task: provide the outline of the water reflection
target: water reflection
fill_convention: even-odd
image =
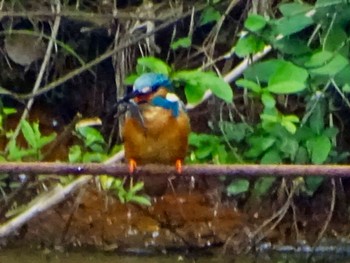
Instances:
[[[225,256],[191,255],[180,254],[141,256],[111,253],[93,252],[82,251],[78,252],[55,252],[47,250],[41,250],[29,249],[25,250],[21,249],[5,249],[0,251],[0,262],[3,263],[80,263],[152,263],[171,263],[175,262],[194,263],[214,263],[218,262],[223,263],[282,263],[311,263],[336,262],[340,263],[350,262],[350,255],[345,256],[331,254],[315,255],[299,254],[299,255],[283,253],[264,254],[236,256]]]

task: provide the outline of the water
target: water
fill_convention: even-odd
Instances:
[[[150,256],[122,255],[111,252],[106,253],[100,252],[83,251],[65,252],[50,251],[48,250],[24,249],[8,249],[0,250],[0,263],[155,263],[171,263],[175,262],[194,263],[233,263],[288,263],[315,263],[336,262],[341,263],[350,262],[350,255],[345,256],[332,254],[315,255],[301,254],[276,253],[238,256],[216,256],[175,254],[165,255]]]

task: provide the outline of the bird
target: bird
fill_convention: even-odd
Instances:
[[[181,174],[184,160],[186,156],[188,145],[188,137],[191,129],[190,125],[190,121],[182,101],[173,92],[173,85],[169,77],[163,74],[155,73],[144,73],[136,79],[133,86],[133,90],[122,99],[124,102],[128,102],[129,108],[127,116],[126,116],[122,133],[124,142],[125,158],[128,164],[129,172],[133,174],[138,164],[162,164],[175,165],[177,173]]]

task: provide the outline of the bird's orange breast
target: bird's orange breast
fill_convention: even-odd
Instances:
[[[178,117],[172,116],[171,111],[163,108],[147,105],[143,105],[141,108],[142,115],[144,119],[144,126],[139,121],[130,117],[126,117],[123,133],[125,152],[125,156],[127,160],[134,159],[139,164],[156,163],[169,164],[173,164],[178,160],[184,160],[187,151],[188,139],[188,135],[190,131],[190,126],[189,119],[186,113],[181,111]]]

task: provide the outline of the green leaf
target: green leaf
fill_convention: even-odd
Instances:
[[[326,112],[326,107],[327,107],[324,100],[322,100],[314,106],[313,111],[309,118],[309,121],[310,127],[314,134],[319,135],[321,134],[325,126],[324,121],[325,116]]]
[[[68,159],[70,163],[76,163],[81,161],[82,159],[82,154],[81,147],[77,145],[74,145],[69,148],[69,150]]]
[[[269,86],[271,85],[285,82],[290,81],[296,82],[303,83],[307,80],[308,76],[308,71],[303,68],[297,66],[292,63],[288,62],[285,62],[276,70],[274,74],[272,74],[269,80],[268,84]]]
[[[263,164],[280,164],[282,161],[279,151],[275,149],[271,149],[265,153],[261,159],[260,163]]]
[[[245,57],[252,54],[262,51],[265,45],[261,38],[258,37],[254,35],[248,34],[248,35],[241,37],[238,41],[235,47],[235,52],[238,57]]]
[[[149,72],[160,73],[168,76],[171,70],[167,63],[166,64],[163,60],[153,57],[142,57],[137,60],[138,65],[144,68],[145,70],[145,72]]]
[[[228,196],[235,195],[236,195],[247,192],[249,188],[249,181],[245,179],[237,179],[235,180],[234,180],[227,186],[226,191]]]
[[[240,123],[236,123],[225,121],[220,121],[219,124],[222,131],[227,139],[228,140],[233,140],[237,142],[241,142],[248,134],[253,132],[253,128],[246,123],[244,122]]]
[[[138,74],[131,74],[125,78],[123,82],[125,86],[126,85],[133,85],[136,80],[139,76]]]
[[[339,132],[338,128],[334,127],[329,127],[325,129],[322,134],[323,135],[329,138],[330,139],[335,139],[337,135]]]
[[[279,147],[279,150],[284,153],[288,154],[288,156],[293,163],[294,161],[296,156],[299,148],[299,144],[297,140],[293,138],[285,138],[284,140],[283,138]]]
[[[151,206],[151,202],[149,197],[147,196],[132,196],[130,199],[131,202],[134,202],[138,204],[147,206]]]
[[[308,27],[313,24],[314,24],[314,22],[312,18],[304,14],[299,14],[301,15],[297,15],[290,17],[284,17],[276,21],[276,29],[277,33],[286,36],[296,33]]]
[[[82,161],[85,163],[96,162],[101,163],[99,162],[103,162],[106,158],[106,155],[102,153],[96,152],[85,152],[83,155]]]
[[[40,149],[46,145],[50,143],[54,140],[55,140],[56,136],[56,133],[51,133],[51,134],[47,136],[43,136],[39,138],[38,145],[39,148],[37,149]]]
[[[221,17],[221,16],[220,12],[215,9],[211,6],[207,7],[206,7],[201,14],[200,19],[199,25],[202,26],[209,23],[213,22],[217,22]]]
[[[299,147],[296,153],[295,158],[295,164],[304,164],[309,163],[310,160],[309,157],[308,153],[306,148],[302,146],[299,146]]]
[[[211,157],[213,152],[215,151],[215,147],[214,147],[211,145],[204,145],[202,146],[196,150],[195,149],[195,154],[198,159],[203,159]]]
[[[87,147],[89,147],[94,144],[104,144],[105,142],[103,137],[101,133],[95,128],[88,126],[82,126],[77,128],[78,133],[82,135],[84,139],[84,142]]]
[[[186,98],[188,103],[194,104],[200,102],[202,99],[205,93],[205,87],[202,86],[198,83],[193,84],[193,85],[190,83],[186,83],[184,89]]]
[[[245,20],[244,25],[247,29],[253,32],[256,32],[262,29],[266,26],[267,22],[264,17],[259,15],[253,14],[249,14],[248,18]]]
[[[205,82],[209,85],[210,89],[215,96],[223,100],[228,103],[232,103],[233,97],[233,92],[229,84],[226,82],[221,78],[217,76],[212,75],[208,75],[206,79],[205,77]]]
[[[300,142],[304,142],[310,139],[310,138],[314,137],[315,134],[311,128],[305,125],[303,126],[301,126],[297,131],[295,135],[295,138]]]
[[[252,137],[248,139],[248,143],[249,143],[251,147],[250,148],[245,154],[245,156],[250,157],[257,157],[259,156],[268,149],[275,143],[276,139],[277,138],[272,137],[254,136],[252,136]]]
[[[138,182],[129,189],[129,192],[133,194],[135,194],[140,191],[144,188],[144,184],[141,180],[140,182]]]
[[[232,102],[233,97],[233,93],[231,88],[229,84],[227,83],[221,78],[217,76],[212,72],[204,72],[196,70],[187,70],[183,71],[178,71],[173,74],[173,79],[180,82],[185,83],[189,85],[188,90],[191,86],[193,89],[196,85],[196,92],[200,91],[201,89],[204,90],[210,89],[213,93],[213,94],[227,102]],[[194,99],[192,96],[190,99]],[[197,94],[196,97],[200,95]]]
[[[311,196],[312,196],[315,192],[320,186],[324,180],[324,177],[318,176],[308,176],[305,178],[305,182],[308,194]]]
[[[15,141],[11,141],[9,145],[9,153],[7,157],[10,161],[21,161],[24,157],[35,156],[36,156],[37,152],[36,149],[30,148],[32,149],[23,149],[17,146]]]
[[[21,130],[24,137],[25,137],[26,141],[32,148],[37,149],[39,148],[38,145],[37,137],[36,136],[33,128],[28,121],[24,120],[22,120],[21,126]]]
[[[115,178],[110,176],[104,175],[102,175],[98,177],[102,188],[104,190],[108,190],[112,189],[114,182],[117,179]]]
[[[279,68],[286,63],[284,60],[278,59],[273,59],[262,62],[259,62],[249,67],[244,73],[245,79],[246,79],[260,83],[262,82],[267,83],[272,75],[276,72],[278,68]]]
[[[261,87],[256,82],[246,79],[240,79],[235,82],[237,86],[241,87],[246,88],[256,93],[260,93],[261,91]]]
[[[323,50],[315,53],[311,56],[309,60],[304,63],[305,67],[318,67],[323,66],[323,65],[328,63],[332,60],[334,56],[333,52],[327,51],[328,50]]]
[[[288,38],[280,38],[275,40],[273,44],[273,46],[281,52],[285,54],[291,54],[289,55],[299,56],[310,52],[311,48],[308,47],[307,43],[308,42],[303,39],[298,38],[291,36]]]
[[[329,60],[331,61],[325,65],[315,69],[311,69],[310,72],[314,74],[319,75],[333,76],[340,72],[343,69],[348,65],[349,65],[349,63],[348,59],[339,54],[336,54],[333,59]]]
[[[325,34],[324,49],[326,50],[335,52],[340,50],[345,44],[347,40],[348,37],[347,34],[341,26],[333,26],[330,31]],[[346,54],[342,54],[342,55],[347,56],[347,52]]]
[[[276,180],[276,177],[261,177],[255,182],[253,191],[253,195],[257,197],[261,197],[261,196],[266,194],[269,190],[273,184]]]
[[[342,70],[338,73],[336,75],[334,79],[338,86],[346,85],[350,85],[350,73],[349,75],[350,69],[350,65],[348,65]]]
[[[14,108],[4,107],[3,110],[3,112],[6,116],[17,113],[17,110]]]
[[[180,48],[189,48],[191,46],[192,42],[191,38],[189,37],[182,37],[184,38],[180,38],[171,43],[171,46],[170,46],[172,50],[176,50]]]
[[[266,108],[271,108],[275,107],[276,103],[275,98],[268,92],[263,92],[261,98],[262,102]]]
[[[342,87],[342,91],[345,93],[350,93],[350,85],[349,84],[346,84]]]
[[[298,15],[303,13],[303,14],[313,9],[313,6],[310,5],[305,3],[299,3],[293,2],[295,3],[288,3],[282,4],[279,6],[279,10],[280,10],[283,16],[291,17],[292,16]]]
[[[295,115],[285,115],[287,116],[282,115],[281,120],[281,124],[286,130],[292,134],[295,134],[297,130],[297,127],[295,123],[299,123],[299,118]]]
[[[316,8],[326,7],[335,5],[339,4],[344,3],[344,0],[317,0],[316,4],[315,5]]]
[[[321,164],[325,162],[326,161],[329,154],[332,146],[329,138],[323,135],[322,135],[315,137],[308,140],[306,145],[309,152],[311,156],[311,162],[314,164]]]
[[[267,88],[267,90],[273,93],[278,94],[291,94],[299,92],[305,89],[306,87],[305,83],[304,83],[297,81],[289,81],[280,82],[275,84],[269,85]]]

